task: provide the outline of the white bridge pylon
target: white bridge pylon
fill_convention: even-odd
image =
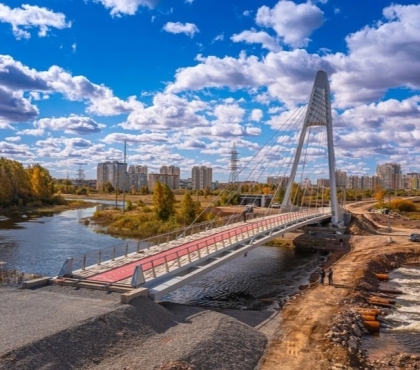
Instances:
[[[343,221],[338,211],[338,205],[335,172],[335,158],[333,140],[332,120],[330,94],[330,88],[327,74],[324,70],[319,70],[316,75],[315,80],[307,109],[294,160],[290,177],[282,204],[282,209],[292,208],[291,195],[292,189],[301,155],[302,150],[307,132],[308,127],[315,126],[325,126],[327,135],[329,175],[331,203],[332,224],[335,225]]]

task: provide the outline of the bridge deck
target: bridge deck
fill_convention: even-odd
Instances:
[[[141,265],[145,281],[148,282],[167,274],[174,270],[188,269],[188,266],[192,266],[198,262],[214,257],[228,251],[240,242],[249,241],[265,231],[307,217],[315,217],[319,212],[297,212],[292,214],[278,214],[246,222],[240,222],[186,237],[178,240],[156,246],[130,254],[125,257],[120,257],[112,261],[103,262],[99,265],[90,266],[83,270],[74,271],[73,276],[80,279],[108,284],[116,283],[130,285],[135,267]]]

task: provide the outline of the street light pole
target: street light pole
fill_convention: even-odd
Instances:
[[[389,188],[388,197],[389,202],[388,207],[388,232],[392,232],[391,223],[390,213],[391,209],[391,192]]]

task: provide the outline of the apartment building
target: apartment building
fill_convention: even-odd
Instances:
[[[212,169],[211,167],[201,166],[194,166],[192,169],[192,190],[202,190],[206,188],[212,189]]]
[[[96,190],[102,191],[105,183],[110,182],[114,188],[118,188],[121,190],[128,190],[128,182],[126,176],[127,165],[124,163],[116,161],[110,161],[106,162],[97,164],[97,177]]]

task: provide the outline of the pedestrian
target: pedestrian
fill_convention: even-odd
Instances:
[[[326,274],[324,269],[321,266],[318,271],[319,275],[320,275],[320,279],[319,281],[320,285],[324,285],[324,281],[325,277]]]
[[[243,221],[244,222],[246,222],[247,218],[246,211],[245,209],[242,213]]]
[[[328,282],[329,285],[333,285],[333,271],[330,267],[327,272]]]

